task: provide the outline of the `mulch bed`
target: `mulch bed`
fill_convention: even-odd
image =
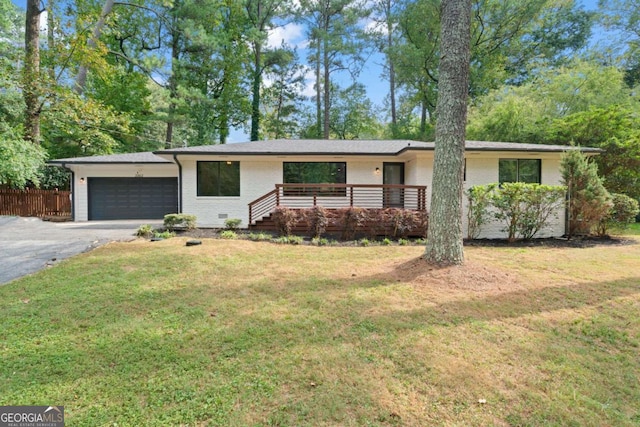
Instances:
[[[464,240],[464,246],[487,247],[539,247],[568,248],[585,248],[607,246],[634,245],[638,243],[636,240],[610,236],[578,236],[569,239],[564,237],[552,238],[544,238],[525,240],[517,240],[514,242],[509,242],[505,239],[488,239]],[[180,236],[198,239],[205,238],[219,238],[220,229],[208,228],[178,231],[176,232]],[[349,241],[336,243],[340,245],[353,246],[355,242]],[[248,233],[245,229],[237,231],[240,238]]]

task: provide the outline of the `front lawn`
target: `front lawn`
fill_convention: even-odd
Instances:
[[[466,247],[467,264],[462,268],[428,269],[419,259],[422,246],[322,247],[204,239],[202,246],[186,247],[183,237],[162,241],[111,244],[69,260],[40,273],[0,287],[0,405],[65,405],[67,426],[128,425],[313,426],[461,426],[514,425],[637,426],[640,422],[640,243],[586,248]]]

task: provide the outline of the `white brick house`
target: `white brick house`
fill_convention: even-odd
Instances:
[[[249,203],[273,191],[277,185],[296,183],[326,183],[351,186],[427,186],[424,198],[428,211],[433,167],[434,143],[398,140],[275,140],[169,149],[155,152],[52,160],[48,163],[65,167],[73,172],[73,209],[75,221],[102,219],[159,219],[166,213],[179,212],[196,215],[199,227],[222,227],[226,218],[240,218],[245,227],[256,218],[249,218]],[[465,153],[465,187],[504,181],[522,180],[552,185],[561,184],[560,161],[563,152],[579,148],[565,146],[467,141]],[[539,237],[564,235],[564,212],[559,212],[557,217]],[[480,237],[491,238],[505,237],[500,223],[487,226]],[[351,188],[331,197],[320,198],[318,204],[344,200]],[[580,148],[586,154],[598,154],[598,149]]]

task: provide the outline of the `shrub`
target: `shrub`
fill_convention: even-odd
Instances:
[[[389,238],[384,238],[381,242],[381,244],[386,246],[387,245],[391,245],[392,242],[391,241]]]
[[[504,183],[501,188],[490,193],[491,204],[496,208],[495,218],[506,223],[505,230],[508,234],[508,241],[513,242],[517,236],[526,239],[530,239],[547,224],[549,217],[555,214],[563,199],[565,188],[561,186],[551,186],[518,182],[514,183]]]
[[[189,230],[196,228],[196,222],[197,220],[195,215],[183,214],[168,214],[164,216],[164,225],[168,230],[172,231],[177,228],[183,228]]]
[[[266,233],[261,232],[259,233],[249,233],[247,236],[248,239],[254,241],[268,241],[272,240],[272,236],[271,235]]]
[[[293,235],[292,236],[288,236],[288,243],[294,245],[299,245],[303,243],[304,241],[302,237],[301,236],[297,236]]]
[[[277,207],[274,211],[272,215],[275,224],[278,231],[281,236],[289,236],[297,220],[297,216],[296,212],[288,208],[284,207]]]
[[[157,238],[163,239],[167,239],[171,238],[175,236],[175,233],[171,231],[167,230],[162,232],[155,231],[154,233],[154,237]]]
[[[225,228],[228,230],[238,230],[239,227],[242,221],[241,219],[235,218],[230,218],[225,220]]]
[[[409,241],[406,239],[401,238],[401,239],[398,240],[398,245],[403,246],[405,246],[409,244]]]
[[[423,237],[426,237],[428,230],[428,220],[429,216],[427,211],[414,211],[412,213],[413,217],[413,221],[411,229],[411,234],[415,235],[419,235]]]
[[[326,246],[330,244],[329,240],[325,238],[313,238],[311,242],[311,243],[316,245],[319,246]]]
[[[337,221],[342,230],[341,235],[341,240],[353,240],[358,230],[365,222],[367,218],[366,210],[362,208],[350,207],[351,208],[341,209],[338,213],[338,219]]]
[[[304,216],[307,222],[309,227],[309,231],[312,238],[318,238],[322,236],[325,232],[329,221],[327,210],[323,207],[319,206],[315,206],[312,208],[304,210]]]
[[[640,212],[638,201],[624,194],[612,193],[611,196],[613,205],[607,217],[603,220],[601,222],[598,228],[598,234],[604,236],[607,232],[607,228],[614,228],[623,229],[627,228],[629,224],[633,223]]]
[[[365,246],[365,247],[370,245],[370,241],[368,239],[364,238],[362,238],[359,242],[360,246]]]
[[[224,230],[220,232],[219,237],[223,239],[234,240],[238,238],[238,236],[236,232],[232,230]]]
[[[597,165],[588,161],[585,155],[576,150],[572,150],[564,154],[561,163],[561,170],[564,184],[567,188],[568,198],[567,206],[569,227],[568,233],[569,237],[577,233],[590,233],[593,227],[597,226],[608,214],[612,206],[611,197],[597,173]]]
[[[145,238],[149,238],[153,236],[154,234],[154,230],[152,226],[148,224],[144,224],[139,227],[136,232],[136,236]]]
[[[414,228],[414,215],[412,211],[401,209],[393,209],[390,211],[391,219],[391,224],[393,228],[393,237],[406,237],[410,231]]]
[[[477,239],[480,234],[482,226],[490,219],[491,214],[488,208],[491,204],[491,194],[496,188],[498,184],[490,184],[486,185],[482,185],[474,186],[465,191],[468,203],[467,218],[467,227],[468,231],[467,236],[470,239]]]

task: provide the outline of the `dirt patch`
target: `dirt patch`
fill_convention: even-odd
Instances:
[[[441,288],[449,290],[463,290],[481,292],[512,290],[519,285],[516,275],[502,269],[491,266],[477,260],[467,259],[463,266],[438,267],[428,264],[422,257],[418,257],[396,265],[390,275],[395,281],[407,282],[419,287],[426,286],[432,288]]]

